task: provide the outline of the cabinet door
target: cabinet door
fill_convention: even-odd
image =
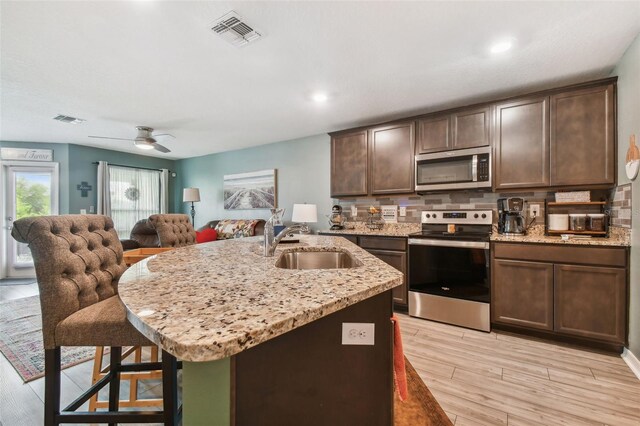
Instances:
[[[414,122],[405,123],[401,123],[372,129],[369,134],[370,141],[371,181],[371,195],[384,194],[407,193],[414,192]]]
[[[616,160],[615,141],[614,85],[608,85],[599,87],[572,91],[551,96],[551,133],[550,137],[551,147],[550,161],[551,173],[551,185],[557,186],[578,185],[615,184],[615,164]]]
[[[392,291],[394,303],[407,306],[407,298],[408,298],[406,282],[406,273],[407,261],[406,252],[383,250],[371,250],[367,250],[367,251],[381,260],[400,271],[404,274],[404,280],[402,285],[394,288]]]
[[[368,150],[367,131],[362,131],[333,136],[331,142],[331,197],[346,196],[368,195]]]
[[[548,97],[522,100],[496,105],[496,121],[494,141],[495,189],[502,189],[536,187],[545,187],[550,185],[549,164],[549,156]]]
[[[450,115],[432,117],[421,119],[416,122],[416,154],[420,154],[434,152],[449,150],[451,146],[451,134]]]
[[[553,330],[553,300],[554,272],[552,264],[544,263],[494,259],[491,295],[492,300],[491,313],[493,322],[545,330]]]
[[[451,119],[453,138],[452,149],[458,149],[485,146],[490,144],[489,136],[490,120],[490,108],[489,106],[477,109],[462,111],[453,114]]]
[[[555,269],[555,332],[625,344],[626,338],[627,303],[626,298],[626,270],[621,268],[609,268],[556,264]]]

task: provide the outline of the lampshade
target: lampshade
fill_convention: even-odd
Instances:
[[[199,189],[197,188],[184,188],[183,191],[183,202],[199,202],[200,200],[200,196]]]
[[[299,223],[313,223],[317,222],[317,209],[315,204],[294,204],[292,214],[292,221]]]

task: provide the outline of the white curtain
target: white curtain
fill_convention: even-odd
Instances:
[[[160,172],[160,213],[165,214],[169,212],[169,169],[161,169]]]
[[[107,161],[99,161],[97,171],[97,213],[102,215],[111,216],[110,187],[109,167]]]
[[[137,221],[161,212],[161,172],[157,170],[151,170],[113,166],[109,166],[111,215],[120,238],[128,238],[132,228]]]

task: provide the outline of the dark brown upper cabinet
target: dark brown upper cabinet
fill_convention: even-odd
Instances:
[[[479,108],[467,109],[444,115],[430,116],[416,120],[417,137],[416,142],[416,154],[420,154],[450,150],[469,148],[489,145],[490,114],[491,110],[489,106]]]
[[[564,92],[551,96],[550,166],[552,186],[566,186],[614,184],[616,179],[616,166],[615,119],[614,102],[615,88],[612,83],[595,87]]]
[[[479,108],[460,111],[452,114],[451,120],[453,141],[452,145],[452,149],[459,149],[486,146],[490,144],[489,136],[490,120],[490,107],[486,106]]]
[[[359,196],[368,194],[368,143],[366,130],[331,136],[331,197],[348,196]]]
[[[500,190],[516,188],[546,187],[550,184],[549,161],[549,97],[539,97],[498,104],[495,111],[494,152],[494,163],[495,189]]]
[[[425,118],[416,121],[416,154],[428,153],[449,150],[451,147],[451,117],[448,115]]]
[[[386,194],[411,193],[415,191],[414,182],[414,147],[415,139],[413,122],[407,122],[373,128],[369,130],[370,150],[370,180],[371,184],[370,191],[371,195]]]

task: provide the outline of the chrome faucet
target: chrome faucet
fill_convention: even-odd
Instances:
[[[296,231],[304,231],[308,229],[307,225],[303,224],[294,224],[287,227],[283,230],[276,236],[274,236],[274,221],[276,216],[275,214],[265,223],[264,232],[264,257],[273,257],[277,246],[284,237],[289,233]]]

